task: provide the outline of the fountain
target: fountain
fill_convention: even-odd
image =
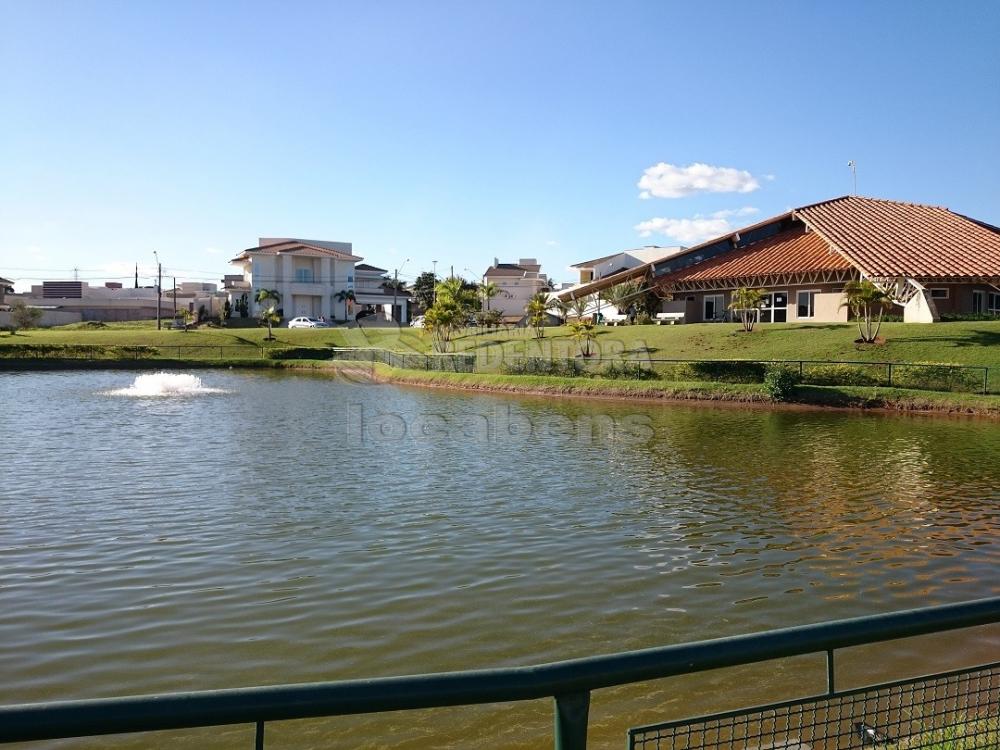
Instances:
[[[109,391],[108,395],[138,397],[171,397],[226,393],[224,389],[215,388],[204,386],[199,377],[186,373],[176,373],[159,372],[151,374],[145,374],[137,376],[129,387]]]

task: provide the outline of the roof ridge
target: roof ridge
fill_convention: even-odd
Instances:
[[[922,203],[910,201],[902,201],[893,199],[858,195],[852,195],[848,194],[805,205],[795,209],[795,211],[805,210],[832,203],[849,200],[858,200],[868,202],[923,208],[928,208],[942,210],[951,212],[947,206],[943,206],[926,203]]]

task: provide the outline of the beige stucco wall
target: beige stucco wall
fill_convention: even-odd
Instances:
[[[81,322],[82,316],[80,313],[54,310],[44,310],[42,317],[38,323],[39,327],[44,327],[64,325]],[[9,312],[0,312],[0,327],[6,327],[11,326],[13,321]]]

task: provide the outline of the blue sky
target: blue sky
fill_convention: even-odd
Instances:
[[[648,3],[526,2],[61,2],[0,0],[0,274],[24,283],[41,276],[98,279],[129,274],[136,261],[148,272],[157,249],[167,271],[191,280],[218,280],[228,259],[263,235],[350,241],[367,261],[412,275],[432,265],[477,277],[493,259],[538,258],[553,277],[568,281],[567,264],[641,244],[691,244],[698,236],[851,191],[849,159],[857,161],[860,194],[943,205],[991,223],[1000,223],[1000,10],[998,2],[652,2]],[[700,182],[691,181],[691,164],[703,164]]]

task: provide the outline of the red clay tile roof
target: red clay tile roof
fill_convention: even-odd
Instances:
[[[846,258],[830,249],[824,239],[814,232],[806,232],[804,227],[785,231],[766,239],[657,278],[660,283],[719,280],[736,280],[771,274],[852,269],[852,265]]]
[[[869,275],[886,277],[905,276],[917,278],[1000,278],[1000,230],[939,207],[852,196],[847,196],[796,209],[794,214]]]

